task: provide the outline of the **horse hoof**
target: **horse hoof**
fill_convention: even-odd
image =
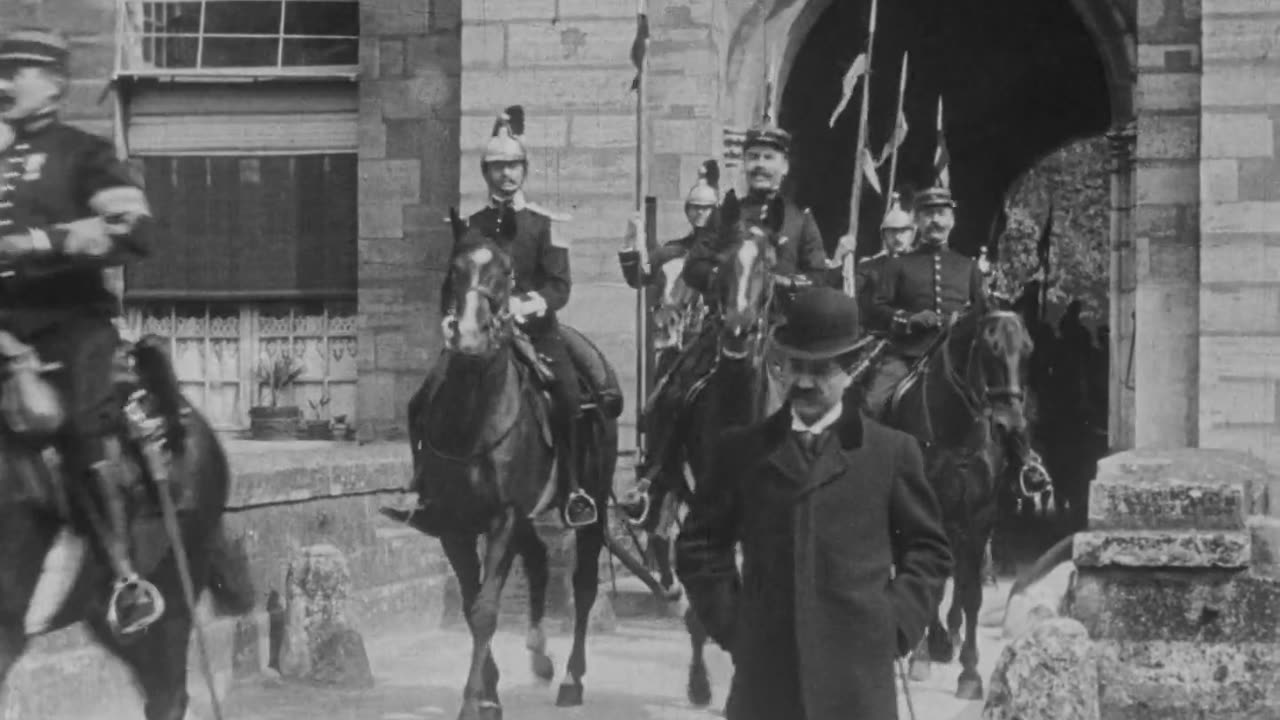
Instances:
[[[912,660],[910,666],[908,675],[910,680],[916,682],[925,682],[931,677],[931,664],[928,662]]]
[[[937,663],[950,663],[954,658],[954,646],[948,637],[940,640],[930,640],[928,644],[928,648],[930,660]]]
[[[675,602],[680,600],[683,595],[683,590],[681,585],[673,582],[671,584],[664,586],[663,594],[664,598],[667,602]]]
[[[711,688],[709,678],[705,667],[695,664],[690,666],[687,693],[688,699],[693,706],[704,707],[711,703]]]
[[[534,675],[544,683],[550,683],[554,676],[554,664],[550,657],[545,654],[533,654],[531,657],[531,668]]]
[[[559,688],[556,704],[559,707],[574,707],[583,705],[583,694],[584,690],[582,684],[567,683],[563,683]]]
[[[984,695],[983,684],[980,677],[962,677],[958,682],[956,696],[958,699],[970,701],[979,701],[983,699]]]

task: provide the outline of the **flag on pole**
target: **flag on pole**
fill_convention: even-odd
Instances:
[[[943,101],[939,96],[937,118],[937,136],[934,166],[935,183],[940,187],[949,188],[950,184],[949,165],[950,159],[945,137],[943,117]]]
[[[644,59],[647,52],[647,44],[650,36],[647,16],[644,11],[643,0],[639,0],[637,16],[637,29],[630,53],[632,62],[636,69],[636,75],[631,87],[632,91],[638,91],[643,70]]]
[[[879,195],[883,194],[877,172],[879,164],[873,156],[870,148],[863,148],[862,166],[865,178],[872,189]]]
[[[905,113],[900,107],[893,134],[884,148],[877,162],[880,166],[889,159],[897,149],[899,149],[905,141],[909,129],[907,123]]]
[[[863,53],[856,57],[844,76],[842,86],[842,95],[829,120],[829,127],[834,127],[839,115],[845,110],[853,95],[859,79],[865,73],[867,65],[867,55]]]

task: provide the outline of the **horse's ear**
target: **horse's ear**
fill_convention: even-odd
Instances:
[[[734,189],[730,189],[726,194],[720,208],[720,226],[723,228],[731,228],[737,225],[742,210]]]
[[[449,220],[455,244],[459,243],[465,235],[468,227],[466,222],[462,219],[456,207],[451,206],[449,213]]]
[[[780,194],[776,194],[769,200],[765,226],[769,229],[771,233],[775,235],[781,231],[785,219],[786,203]]]

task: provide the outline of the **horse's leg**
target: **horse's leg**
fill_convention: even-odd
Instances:
[[[966,700],[981,700],[983,696],[983,683],[977,668],[978,659],[977,638],[977,630],[983,597],[983,589],[980,581],[975,573],[977,566],[971,560],[963,582],[957,580],[955,595],[963,607],[965,630],[964,638],[959,657],[962,668],[957,687],[957,697]],[[972,558],[977,555],[982,542],[981,538],[989,536],[989,530],[960,552],[968,552]]]
[[[463,609],[473,640],[472,659],[464,692],[464,704],[459,716],[461,720],[480,720],[486,716],[496,718],[501,716],[501,708],[496,691],[499,673],[490,651],[490,642],[496,630],[501,581],[494,590],[495,579],[499,578],[504,581],[512,559],[509,546],[513,519],[510,512],[497,522],[486,538],[486,556],[483,572],[473,536],[446,534],[441,537],[442,545],[458,579]]]
[[[926,636],[922,637],[916,648],[910,653],[909,668],[909,676],[912,681],[922,682],[928,680],[931,674],[931,664],[930,655],[928,647],[928,637],[926,632]]]
[[[600,521],[577,531],[576,544],[576,559],[573,583],[575,618],[573,643],[565,677],[560,686],[556,705],[563,707],[578,706],[583,703],[583,688],[582,679],[586,671],[585,642],[591,610],[597,597],[599,581],[599,554],[604,545],[604,524],[606,516],[602,515]]]
[[[548,558],[547,549],[538,537],[531,523],[521,521],[516,540],[522,559],[528,584],[530,623],[525,644],[530,653],[531,669],[535,676],[546,684],[554,677],[554,665],[546,650],[547,642],[543,626],[546,604],[546,595],[549,579]]]
[[[192,623],[189,613],[179,603],[174,603],[161,619],[134,640],[124,643],[108,628],[104,619],[93,617],[88,619],[89,628],[100,643],[131,668],[143,697],[145,720],[182,720],[187,714],[189,699],[187,690],[188,652]]]
[[[693,608],[689,607],[686,611],[684,618],[686,627],[690,635],[692,653],[687,684],[687,697],[692,704],[698,707],[703,707],[710,704],[712,694],[708,671],[705,665],[703,654],[708,637],[707,633]]]

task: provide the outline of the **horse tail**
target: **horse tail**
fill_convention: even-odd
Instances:
[[[233,542],[227,535],[225,525],[220,521],[207,546],[209,569],[208,589],[220,615],[245,615],[254,608],[256,593],[249,566],[248,556],[241,544]]]

